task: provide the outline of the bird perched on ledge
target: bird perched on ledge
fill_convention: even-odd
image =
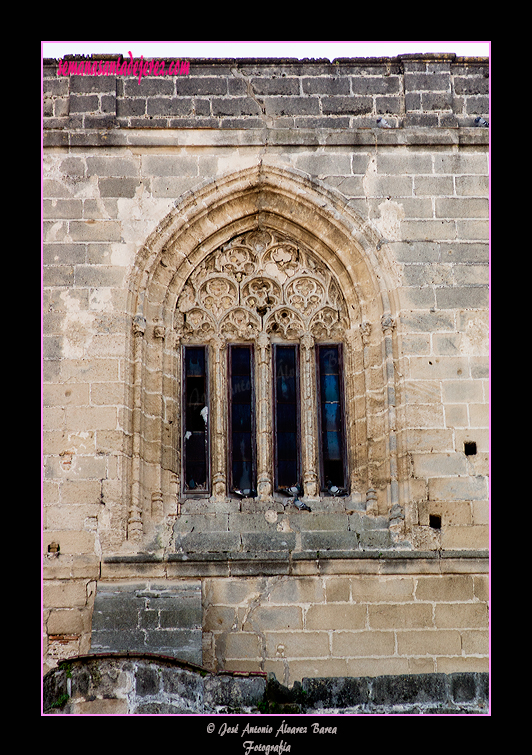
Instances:
[[[384,118],[380,117],[377,120],[377,126],[380,128],[393,128]]]
[[[478,127],[488,127],[489,125],[487,121],[482,117],[478,116],[480,117],[475,118],[475,125]]]
[[[344,497],[348,495],[348,489],[335,485],[334,486],[330,480],[327,480],[327,489],[330,495],[334,497]]]
[[[279,492],[283,495],[289,496],[294,500],[290,501],[300,510],[311,511],[310,507],[302,501],[299,500],[299,496],[303,494],[302,486],[298,482],[297,484],[287,487],[279,488]]]
[[[234,494],[238,497],[241,498],[251,498],[256,497],[257,493],[255,490],[251,489],[233,489],[232,492]]]

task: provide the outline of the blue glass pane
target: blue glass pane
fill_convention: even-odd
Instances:
[[[335,375],[321,375],[321,395],[322,401],[329,402],[338,402],[340,398],[339,376]]]
[[[339,364],[338,347],[320,347],[320,370],[321,374],[339,374]]]
[[[327,460],[341,460],[341,434],[338,432],[327,432],[323,434],[324,450],[324,455]]]
[[[323,405],[322,413],[323,415],[323,430],[326,432],[339,432],[341,428],[341,418],[340,405],[337,403],[328,403]]]
[[[185,371],[187,376],[199,376],[205,374],[205,351],[203,347],[193,348],[188,346],[185,351]]]

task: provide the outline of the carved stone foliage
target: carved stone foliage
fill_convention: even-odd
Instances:
[[[255,230],[238,236],[209,255],[190,275],[177,302],[174,328],[183,341],[209,338],[216,335],[253,341],[261,332],[276,335],[284,339],[298,339],[305,333],[310,333],[318,340],[340,337],[349,326],[345,301],[337,283],[325,264],[312,252],[281,233],[268,230]]]

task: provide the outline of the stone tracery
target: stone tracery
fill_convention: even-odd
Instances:
[[[254,339],[261,331],[287,339],[298,339],[306,332],[319,339],[341,337],[349,326],[345,302],[339,288],[328,269],[313,253],[282,234],[268,230],[255,230],[236,237],[209,255],[191,274],[177,302],[175,328],[180,338],[187,340],[219,334],[245,339]]]
[[[348,312],[343,295],[330,270],[314,253],[281,232],[263,229],[250,231],[235,237],[208,255],[190,274],[177,300],[174,323],[175,337],[183,344],[211,344],[213,365],[213,397],[226,395],[227,385],[221,352],[229,342],[255,342],[257,349],[257,381],[256,388],[258,415],[256,444],[257,452],[257,493],[260,500],[268,501],[273,491],[271,438],[272,420],[270,403],[271,343],[277,341],[298,341],[302,350],[301,377],[303,423],[302,428],[302,479],[305,495],[314,498],[319,495],[315,416],[316,394],[313,360],[311,354],[315,341],[343,340],[349,327]],[[225,410],[219,399],[214,399],[211,431],[213,476],[212,493],[216,499],[223,499],[227,492]],[[183,492],[190,492],[184,479]]]

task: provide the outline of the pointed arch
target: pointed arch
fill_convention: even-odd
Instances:
[[[242,234],[269,230],[311,250],[332,275],[331,289],[336,288],[348,305],[345,341],[350,357],[350,374],[346,397],[352,432],[350,451],[352,458],[351,493],[364,501],[368,488],[383,491],[381,509],[397,501],[397,454],[394,371],[387,362],[393,353],[393,328],[396,307],[391,296],[392,266],[388,264],[385,246],[373,228],[355,213],[340,193],[301,172],[262,161],[255,166],[220,178],[184,195],[144,243],[137,256],[129,281],[129,310],[134,323],[131,338],[131,474],[129,483],[128,538],[138,542],[162,512],[173,512],[179,499],[178,420],[181,410],[178,385],[181,368],[175,308],[195,272],[213,252]],[[218,338],[211,313],[196,307],[195,316],[207,339]],[[325,308],[313,317],[325,333],[330,315]],[[223,433],[222,419],[214,417],[214,433]],[[219,362],[213,365],[214,375],[222,373]],[[245,273],[245,248],[239,263]],[[217,469],[213,470],[213,485],[216,490]]]

